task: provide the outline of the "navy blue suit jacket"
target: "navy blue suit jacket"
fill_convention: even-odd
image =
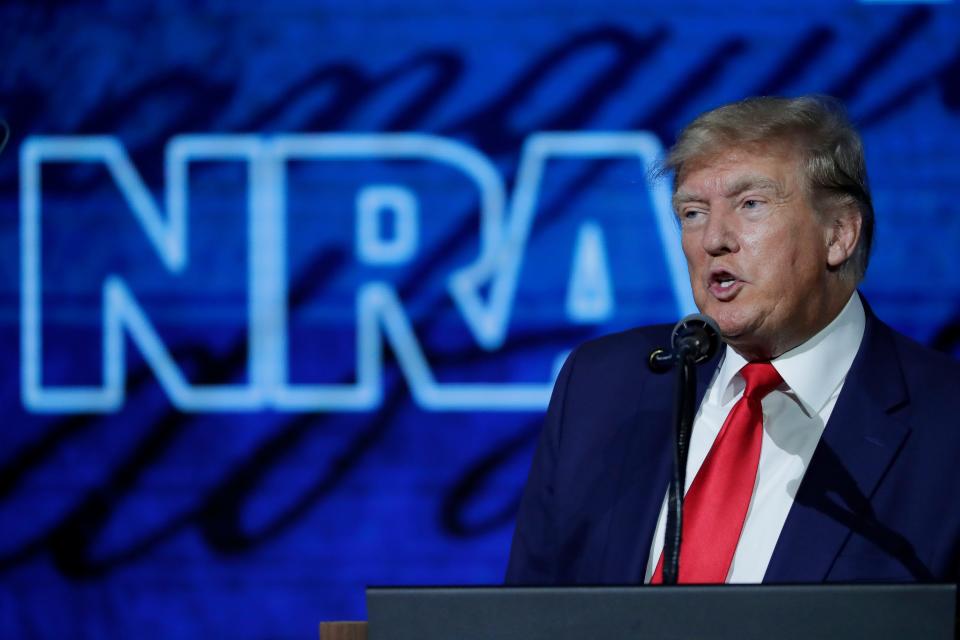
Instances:
[[[881,323],[869,309],[863,341],[791,508],[764,577],[764,582],[958,581],[960,527],[960,363],[921,346]],[[558,377],[522,501],[510,556],[506,582],[516,584],[641,584],[655,526],[667,485],[671,462],[673,375],[652,375],[645,363],[651,349],[669,344],[669,325],[636,329],[590,341],[573,351]],[[700,400],[720,359],[699,367]]]

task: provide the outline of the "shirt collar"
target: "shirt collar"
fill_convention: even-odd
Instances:
[[[809,416],[821,410],[844,379],[858,351],[865,329],[865,312],[858,294],[855,292],[842,310],[829,324],[807,341],[775,359],[771,362]],[[738,373],[747,362],[739,353],[728,347],[717,376],[713,400],[718,404],[726,404],[744,389],[744,380]]]

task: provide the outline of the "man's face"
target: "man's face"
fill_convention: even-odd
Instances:
[[[674,206],[681,223],[683,250],[687,261],[694,297],[699,309],[716,320],[726,341],[751,360],[773,358],[801,343],[828,324],[846,301],[838,304],[836,280],[827,267],[831,241],[830,225],[824,225],[807,200],[797,160],[793,154],[775,147],[750,146],[726,150],[700,160],[686,171],[674,197]]]

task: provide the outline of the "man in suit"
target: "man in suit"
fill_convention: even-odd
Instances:
[[[696,305],[717,322],[726,347],[699,371],[698,408],[690,443],[679,582],[957,581],[960,550],[960,367],[954,360],[925,348],[887,327],[855,290],[867,267],[874,222],[861,141],[838,104],[826,98],[750,98],[701,115],[682,132],[664,164],[674,175],[673,202]],[[514,584],[632,584],[661,581],[667,486],[672,462],[674,377],[653,374],[646,365],[651,350],[669,344],[670,326],[640,328],[590,341],[573,351],[559,374],[523,497],[511,551],[507,581]]]

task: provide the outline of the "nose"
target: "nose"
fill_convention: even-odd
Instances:
[[[702,236],[702,247],[710,256],[717,256],[738,251],[739,247],[733,212],[720,208],[715,208],[708,217],[707,223]]]

